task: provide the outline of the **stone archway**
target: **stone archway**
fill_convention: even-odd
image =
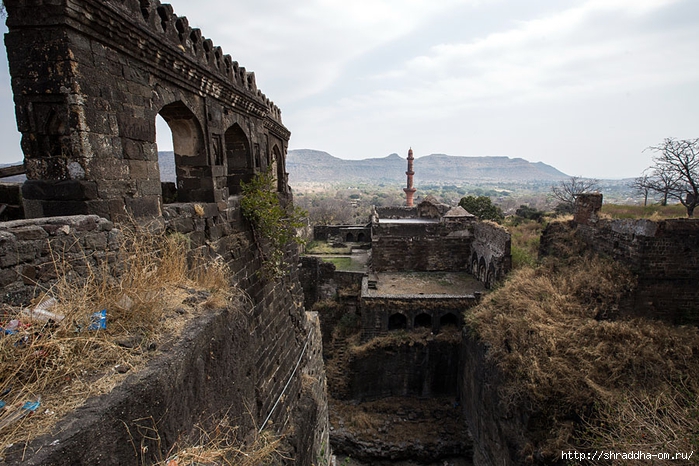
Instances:
[[[394,330],[407,329],[407,317],[400,313],[395,313],[390,315],[388,321],[388,330],[390,331]]]
[[[447,313],[440,317],[440,328],[448,327],[449,326],[458,327],[459,325],[459,320],[457,316],[453,313]]]
[[[224,134],[225,149],[227,168],[227,184],[230,195],[241,194],[241,182],[249,182],[254,174],[254,170],[249,140],[242,128],[236,123],[231,126]]]
[[[414,328],[427,328],[432,329],[432,316],[424,312],[417,315],[414,320]]]
[[[207,159],[203,134],[200,123],[194,113],[182,102],[178,101],[165,106],[160,110],[159,114],[166,122],[172,133],[176,180],[177,187],[176,200],[180,202],[194,202],[198,201],[213,202],[213,182]]]

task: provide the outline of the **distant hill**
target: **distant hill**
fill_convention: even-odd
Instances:
[[[569,177],[553,167],[541,162],[533,163],[520,158],[511,158],[504,156],[465,157],[441,154],[434,154],[416,158],[414,163],[415,183],[480,181],[517,182],[540,181],[555,182]],[[307,149],[289,150],[287,158],[287,169],[291,183],[320,181],[329,182],[406,182],[407,160],[396,154],[392,154],[386,157],[360,160],[345,160],[337,158],[325,152]]]

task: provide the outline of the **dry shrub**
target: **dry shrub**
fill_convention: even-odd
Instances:
[[[556,262],[552,260],[537,269],[523,268],[514,272],[503,286],[491,294],[466,317],[467,324],[488,347],[487,359],[500,368],[506,383],[499,392],[504,404],[510,408],[523,409],[542,420],[539,427],[544,431],[531,436],[543,439],[535,448],[555,457],[563,449],[578,447],[656,451],[673,447],[680,451],[696,450],[699,419],[696,400],[699,393],[699,334],[696,327],[676,327],[660,322],[641,319],[612,321],[599,318],[612,314],[635,283],[630,273],[614,262],[598,258],[579,258]]]
[[[282,437],[267,431],[260,433],[255,430],[244,436],[240,435],[239,428],[230,424],[229,419],[225,417],[211,428],[205,429],[201,425],[197,425],[198,434],[193,446],[186,446],[179,448],[176,444],[166,460],[156,464],[159,466],[179,466],[203,464],[212,465],[241,466],[280,465],[289,459]]]
[[[23,326],[18,333],[0,338],[0,393],[9,392],[1,398],[12,408],[0,411],[0,451],[11,443],[30,440],[48,431],[59,418],[80,405],[91,396],[108,391],[126,376],[122,373],[142,366],[153,353],[148,347],[168,333],[180,331],[185,319],[163,318],[163,310],[178,307],[188,295],[187,289],[211,286],[215,292],[210,299],[219,299],[218,304],[225,305],[231,292],[222,286],[222,277],[227,275],[225,264],[215,261],[192,271],[188,266],[188,239],[181,235],[167,235],[164,231],[133,223],[121,228],[119,257],[88,257],[78,254],[54,254],[54,265],[58,281],[36,304],[52,297],[57,303],[49,311],[66,316],[60,323],[33,321],[19,310],[5,310],[3,320],[19,319]],[[10,423],[11,418],[26,401],[33,401],[41,398],[41,407],[35,414]],[[89,330],[93,313],[107,310],[107,328],[103,330]]]

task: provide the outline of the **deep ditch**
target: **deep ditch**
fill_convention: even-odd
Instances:
[[[436,336],[427,331],[397,332],[375,339],[371,345],[360,346],[358,333],[347,335],[348,329],[342,325],[327,325],[337,314],[337,308],[325,313],[320,312],[324,334],[324,355],[328,377],[330,436],[331,445],[339,466],[387,465],[410,466],[417,465],[464,466],[473,464],[473,443],[457,397],[458,370],[461,348],[461,331],[455,327]]]

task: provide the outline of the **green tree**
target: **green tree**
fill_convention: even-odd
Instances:
[[[296,233],[296,229],[303,227],[307,213],[301,209],[291,206],[283,206],[275,189],[276,182],[271,170],[256,174],[249,183],[241,183],[242,190],[241,209],[243,215],[251,224],[256,243],[263,260],[261,274],[267,278],[277,278],[283,275],[285,270],[285,254],[289,245],[293,243],[302,244],[303,240]]]
[[[504,218],[502,210],[497,205],[493,204],[491,199],[486,196],[473,196],[469,195],[464,197],[459,201],[459,205],[469,212],[477,217],[481,220],[490,220],[500,223]]]

